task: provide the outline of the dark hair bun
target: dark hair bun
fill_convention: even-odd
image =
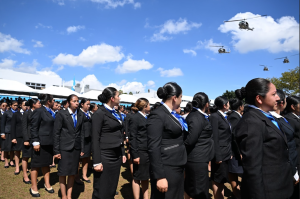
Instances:
[[[98,96],[98,100],[103,103],[106,103],[108,100],[105,95],[101,94]]]
[[[29,100],[25,102],[25,106],[30,106],[30,102],[32,101],[30,98]]]
[[[46,98],[46,94],[39,94],[38,97],[38,99],[43,100]]]
[[[157,91],[157,96],[161,99],[165,99],[167,97],[167,93],[165,89],[163,87],[159,87]]]
[[[195,98],[197,99],[193,99],[192,103],[193,107],[200,107],[198,106],[202,103],[198,100],[200,99]]]
[[[140,110],[136,107],[132,107],[131,110],[135,112],[138,112]]]
[[[246,97],[247,91],[246,93],[246,88],[244,87],[240,88],[242,89],[237,89],[235,92],[236,97],[241,100],[242,100]]]

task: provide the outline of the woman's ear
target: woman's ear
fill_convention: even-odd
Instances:
[[[257,95],[256,98],[255,98],[257,103],[261,105],[263,102],[261,98],[263,97],[259,95]]]
[[[291,108],[294,112],[295,111],[295,107],[292,103]]]

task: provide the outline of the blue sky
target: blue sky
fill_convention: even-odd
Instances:
[[[192,96],[199,91],[206,92],[210,98],[215,98],[227,90],[234,90],[243,86],[252,78],[261,77],[279,77],[282,73],[299,65],[299,56],[290,57],[290,64],[283,64],[281,60],[273,59],[299,53],[299,0],[254,0],[250,1],[234,0],[191,0],[187,1],[151,0],[8,0],[1,0],[0,5],[0,67],[18,71],[33,73],[37,71],[47,71],[49,75],[58,75],[69,84],[74,77],[78,81],[99,89],[109,85],[127,91],[145,91],[149,88],[155,90],[166,82],[175,81],[182,87],[184,95]],[[260,15],[268,14],[268,17],[247,20],[250,26],[256,28],[252,31],[238,30],[238,22],[224,24],[223,20],[235,19]],[[220,44],[231,50],[231,54],[217,54],[215,49],[208,46]],[[269,72],[264,72],[260,64],[271,66]]]

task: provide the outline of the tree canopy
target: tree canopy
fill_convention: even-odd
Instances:
[[[235,91],[231,90],[232,91],[225,90],[227,91],[222,94],[223,97],[227,97],[229,101],[230,98],[231,99],[236,98]]]

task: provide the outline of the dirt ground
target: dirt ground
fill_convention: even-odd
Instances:
[[[22,199],[31,198],[29,191],[31,185],[26,185],[22,180],[22,172],[18,175],[14,175],[15,168],[11,167],[7,169],[4,168],[4,162],[0,162],[0,198],[7,199],[7,198],[14,199]],[[117,190],[120,194],[115,196],[115,199],[133,199],[131,187],[131,181],[132,179],[129,167],[127,163],[124,163],[121,168],[119,181]],[[50,194],[45,191],[44,186],[44,180],[40,171],[38,179],[39,180],[38,184],[39,192],[41,196],[40,199],[47,199],[60,198],[61,195],[59,185],[57,172],[57,168],[52,168],[50,176],[50,182],[55,192],[54,194]],[[84,185],[79,185],[75,183],[74,185],[72,198],[89,199],[92,197],[92,193],[93,189],[92,183],[84,183]],[[226,198],[232,198],[232,194],[230,185],[226,182],[225,194]],[[93,183],[93,173],[89,173],[89,178]],[[210,188],[209,192],[212,199],[212,191]]]

